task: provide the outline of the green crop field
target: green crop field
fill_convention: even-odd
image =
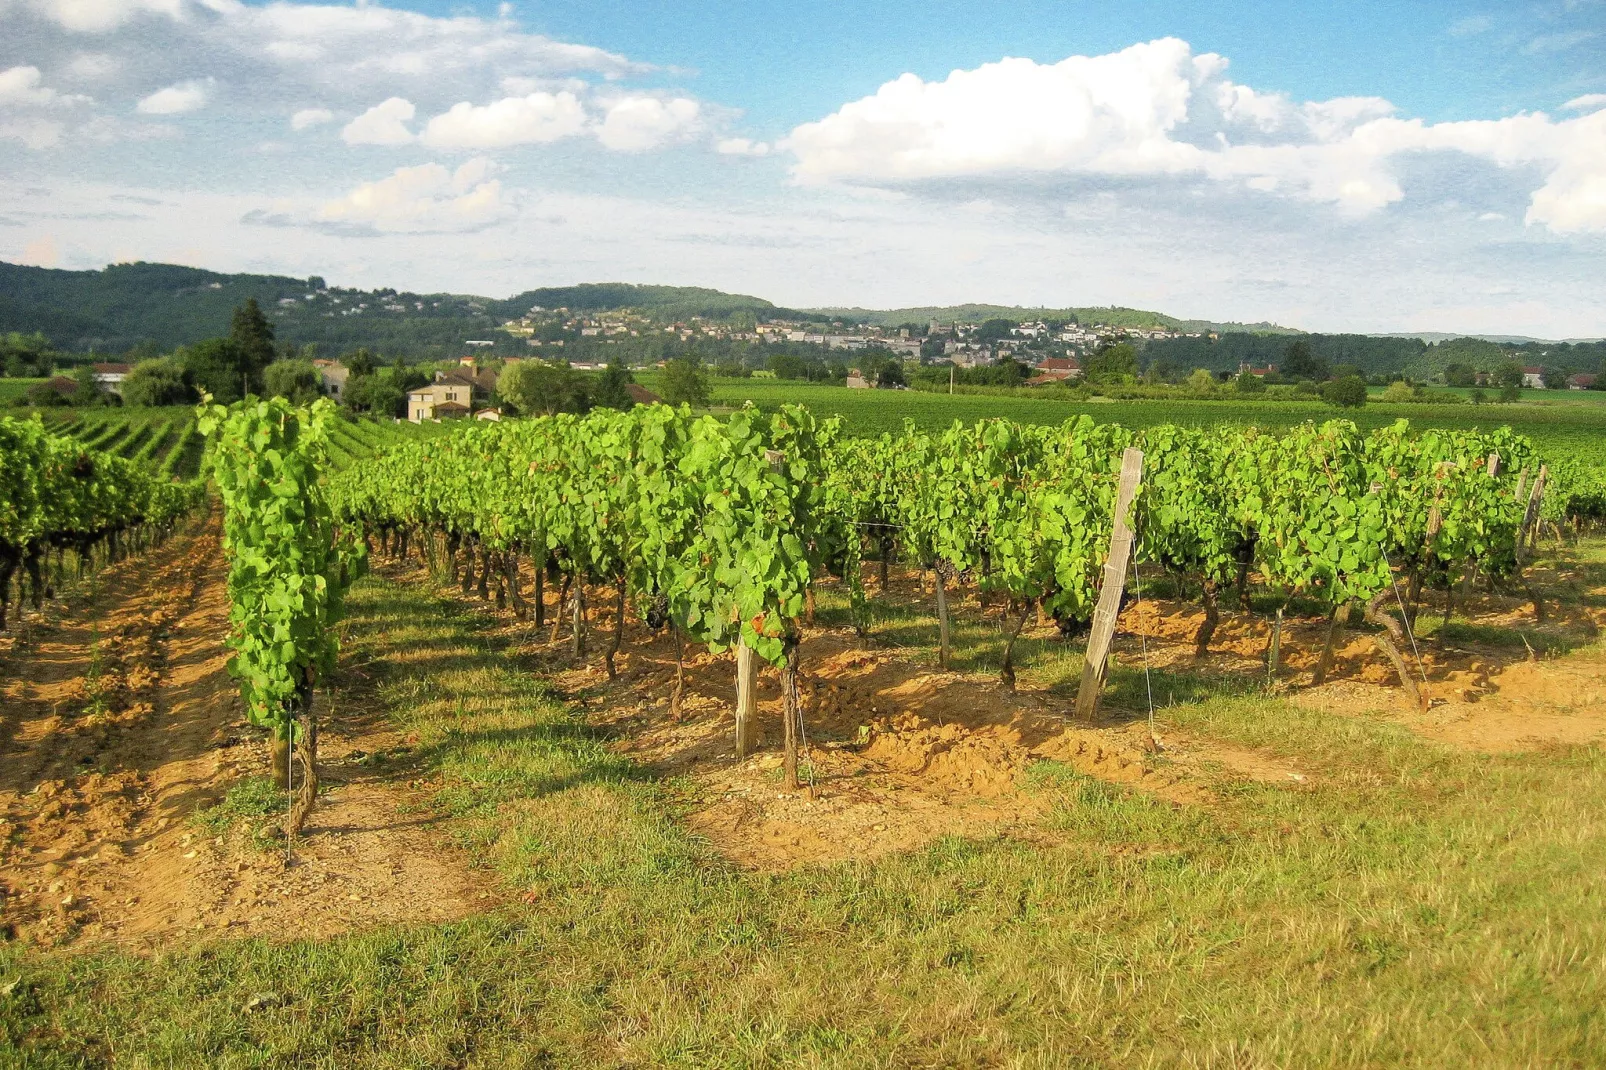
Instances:
[[[37,378],[0,378],[0,406],[10,405],[25,395],[26,391],[32,386],[45,381]]]
[[[916,391],[850,390],[842,387],[789,381],[713,378],[714,404],[731,407],[750,401],[766,410],[787,403],[805,404],[820,417],[840,416],[849,434],[864,435],[899,430],[907,419],[923,430],[941,429],[956,421],[971,422],[988,417],[1007,417],[1024,423],[1057,424],[1083,412],[1098,421],[1140,428],[1166,423],[1194,426],[1236,425],[1278,428],[1342,416],[1369,430],[1403,418],[1420,427],[1495,429],[1504,425],[1530,437],[1543,452],[1600,463],[1606,455],[1606,395],[1590,392],[1526,391],[1535,400],[1512,404],[1372,403],[1360,409],[1338,410],[1320,401],[1278,400],[1104,400],[1074,401],[1026,395],[990,394],[945,394]],[[651,374],[637,377],[651,389],[657,378]]]
[[[195,429],[194,410],[189,405],[157,408],[48,409],[39,411],[41,419],[52,430],[68,433],[90,448],[110,451],[153,467],[164,475],[181,479],[193,478],[199,471],[203,442]],[[363,419],[338,421],[332,433],[330,455],[336,469],[366,458],[389,443],[439,433],[443,425],[419,425]],[[20,380],[0,380],[1,384]]]

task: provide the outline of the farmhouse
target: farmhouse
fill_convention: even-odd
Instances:
[[[408,420],[413,423],[465,416],[472,412],[473,388],[468,384],[453,380],[439,382],[411,391],[408,397]]]
[[[1543,377],[1543,368],[1538,366],[1523,366],[1522,371],[1523,378],[1522,385],[1528,388],[1545,388],[1545,383]]]
[[[316,359],[311,362],[318,373],[322,391],[327,395],[338,400],[342,397],[349,374],[349,369],[335,361],[326,359]]]
[[[1080,378],[1084,372],[1079,360],[1073,357],[1049,357],[1039,362],[1035,367],[1037,374],[1031,382],[1035,384],[1042,382],[1058,382]]]
[[[92,367],[93,380],[98,388],[104,392],[120,394],[120,386],[132,369],[130,365],[123,363],[94,363]]]

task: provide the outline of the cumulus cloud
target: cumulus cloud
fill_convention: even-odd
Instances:
[[[399,97],[391,97],[367,110],[344,127],[341,136],[346,143],[354,145],[400,145],[412,143],[415,135],[405,124],[414,118],[416,108],[410,101]]]
[[[229,0],[0,0],[0,16],[17,35],[57,51],[60,61],[81,50],[87,37],[105,62],[146,69],[161,67],[190,78],[202,73],[255,84],[265,107],[317,90],[373,97],[410,93],[417,100],[431,89],[450,96],[433,104],[485,93],[507,77],[550,79],[579,75],[616,79],[652,70],[617,54],[521,31],[505,17],[433,16],[368,2],[351,5],[283,0],[259,5]]]
[[[76,79],[87,81],[100,81],[111,77],[120,71],[124,65],[118,59],[105,53],[95,52],[79,52],[72,56],[66,67],[67,72]]]
[[[64,124],[54,120],[32,117],[17,118],[13,119],[0,117],[0,140],[11,140],[19,142],[29,149],[40,150],[51,148],[60,143],[64,130]]]
[[[545,143],[582,133],[586,125],[586,111],[574,93],[566,91],[555,93],[538,91],[522,96],[504,98],[484,106],[461,102],[429,121],[420,140],[431,147],[485,149]]]
[[[482,229],[506,217],[512,208],[503,196],[501,182],[491,177],[495,164],[484,158],[474,158],[452,171],[437,163],[399,168],[387,178],[362,184],[343,198],[325,203],[316,213],[314,221],[328,226],[381,233],[455,233]]]
[[[722,155],[751,156],[764,156],[769,153],[770,147],[768,143],[761,141],[756,141],[743,137],[722,138],[716,142],[716,152]]]
[[[296,111],[291,117],[290,124],[293,130],[299,131],[330,122],[334,117],[333,112],[324,108],[308,108]]]
[[[1606,93],[1595,93],[1576,97],[1566,102],[1563,106],[1565,110],[1581,112],[1589,112],[1598,110],[1606,107]]]
[[[689,136],[699,128],[701,108],[695,100],[683,97],[665,99],[649,96],[624,96],[611,101],[597,132],[598,139],[608,148],[620,151],[643,151]]]
[[[1606,174],[1606,140],[1593,115],[1557,122],[1540,113],[1490,120],[1432,124],[1398,118],[1388,101],[1363,96],[1305,103],[1237,84],[1226,77],[1227,60],[1211,53],[1195,54],[1183,40],[1163,39],[1097,57],[1074,56],[1053,65],[1011,58],[929,82],[908,73],[819,121],[800,125],[782,145],[794,155],[793,176],[802,183],[840,182],[890,188],[934,181],[1046,174],[1139,177],[1171,176],[1239,183],[1252,190],[1336,205],[1356,215],[1376,211],[1406,196],[1393,165],[1406,154],[1449,151],[1476,157],[1506,168],[1533,167],[1546,176],[1542,187],[1534,192],[1527,219],[1561,232],[1606,229],[1606,209],[1598,201]]]
[[[183,0],[25,0],[19,6],[56,24],[66,30],[78,33],[101,34],[118,28],[143,16],[157,14],[174,19],[181,17],[186,6]]]
[[[184,114],[200,109],[207,103],[211,86],[211,79],[198,79],[181,82],[161,89],[139,100],[136,110],[143,114],[162,115]]]
[[[46,107],[89,102],[89,97],[61,93],[43,84],[40,70],[33,66],[16,66],[0,72],[0,107]]]

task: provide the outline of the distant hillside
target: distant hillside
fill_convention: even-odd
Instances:
[[[907,323],[950,322],[977,323],[999,318],[1015,321],[1038,320],[1075,321],[1144,329],[1167,329],[1194,332],[1210,331],[1279,334],[1299,334],[1297,330],[1269,323],[1242,324],[1180,319],[1157,312],[1112,306],[1051,308],[973,304],[954,306],[935,306],[882,310],[855,308],[825,308],[808,310],[823,317],[832,317],[881,326],[895,326]]]
[[[527,344],[497,328],[536,307],[586,313],[629,309],[661,323],[701,318],[739,325],[770,317],[889,326],[911,323],[1042,319],[1219,334],[1147,343],[1144,360],[1162,359],[1178,367],[1230,370],[1242,363],[1279,363],[1295,334],[1305,339],[1314,353],[1334,364],[1353,364],[1369,372],[1397,372],[1428,378],[1453,362],[1488,368],[1508,359],[1566,369],[1597,370],[1606,354],[1606,343],[1568,345],[1507,337],[1464,338],[1430,334],[1381,336],[1307,334],[1270,323],[1242,324],[1179,319],[1159,312],[1118,307],[1034,308],[985,304],[879,310],[855,308],[785,309],[761,298],[698,287],[602,283],[530,289],[505,299],[456,294],[418,294],[386,288],[367,290],[324,285],[324,279],[221,273],[174,265],[142,263],[112,265],[102,270],[66,271],[0,263],[0,331],[44,332],[58,348],[72,352],[120,353],[147,341],[164,350],[228,332],[232,309],[254,296],[269,315],[281,340],[297,345],[315,344],[328,356],[364,346],[388,358],[435,359],[460,355],[469,340],[491,340],[493,353],[527,352]]]
[[[487,335],[502,321],[487,310],[487,299],[449,295],[416,295],[387,290],[320,289],[323,280],[264,275],[224,274],[182,266],[142,263],[112,265],[100,271],[65,271],[0,263],[0,331],[43,332],[59,347],[72,351],[121,352],[146,341],[166,349],[227,333],[233,308],[254,296],[274,321],[280,339],[302,345],[314,342],[334,353],[365,345],[380,352],[443,357],[460,351],[464,340]],[[404,313],[387,309],[386,305],[405,307]]]
[[[755,319],[789,313],[766,300],[706,288],[616,283],[588,283],[565,287],[548,287],[531,290],[494,304],[494,309],[506,319],[522,315],[532,308],[554,309],[565,308],[575,312],[606,311],[632,309],[662,321],[684,320],[696,316],[708,319],[726,320],[734,316],[747,316]]]

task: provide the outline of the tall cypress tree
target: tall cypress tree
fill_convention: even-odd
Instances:
[[[275,330],[253,297],[233,310],[230,337],[238,351],[244,373],[248,377],[251,389],[261,390],[263,369],[275,359]]]

